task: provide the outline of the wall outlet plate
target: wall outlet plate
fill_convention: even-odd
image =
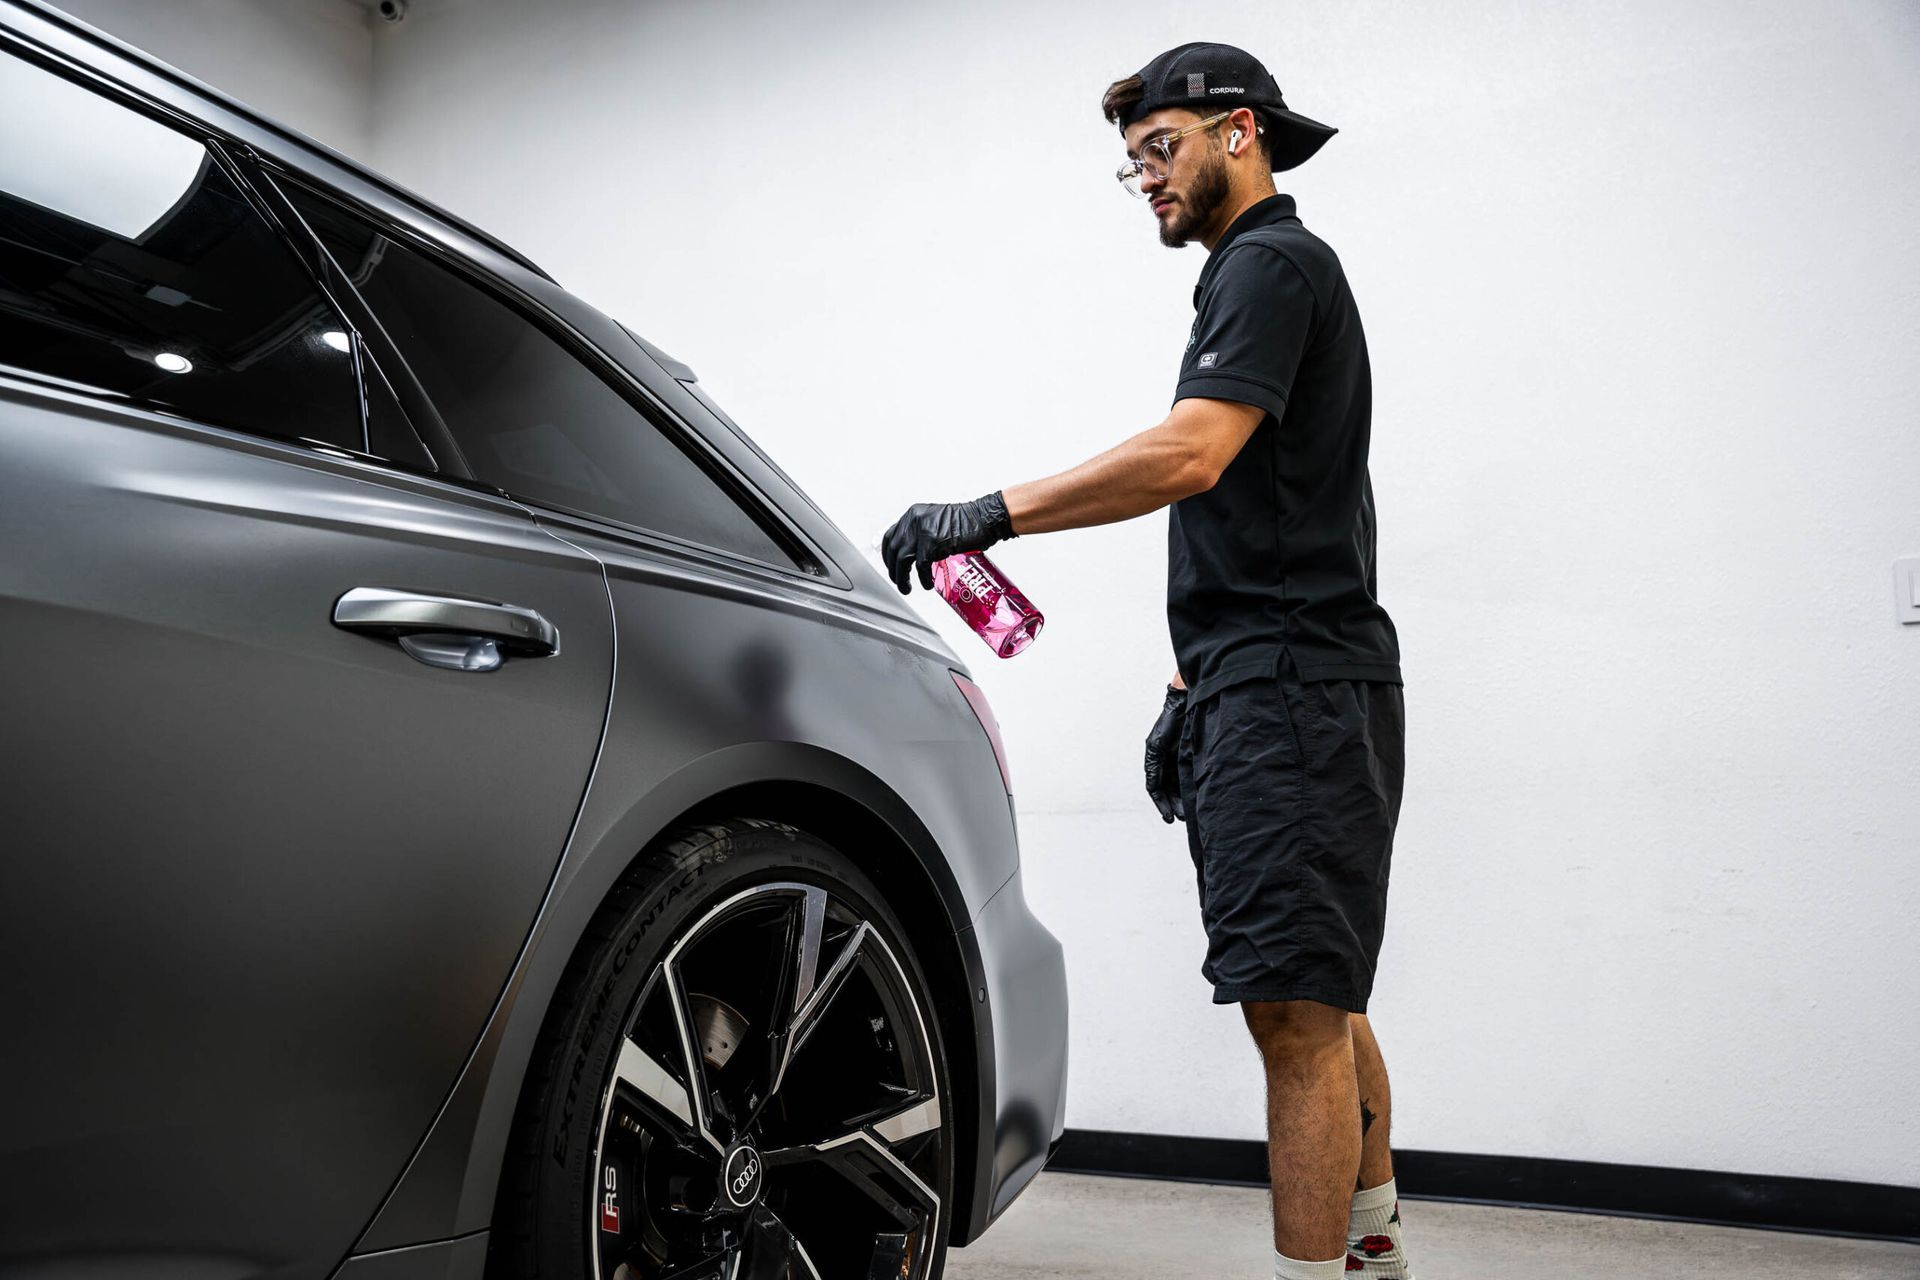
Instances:
[[[1894,575],[1896,598],[1896,617],[1902,624],[1920,624],[1920,557],[1897,560],[1894,564]]]

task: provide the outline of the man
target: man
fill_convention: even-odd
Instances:
[[[1402,792],[1404,719],[1396,632],[1376,599],[1374,514],[1368,467],[1371,373],[1359,317],[1337,256],[1299,222],[1292,197],[1276,194],[1271,174],[1303,163],[1336,131],[1286,109],[1278,85],[1253,56],[1227,45],[1184,44],[1108,88],[1101,107],[1127,144],[1121,183],[1148,200],[1165,246],[1199,241],[1210,252],[1193,296],[1196,313],[1168,418],[1074,469],[960,504],[915,504],[884,535],[881,554],[898,589],[908,593],[913,570],[930,590],[932,562],[1016,536],[1123,521],[1170,505],[1168,621],[1178,667],[1146,746],[1146,788],[1166,821],[1185,820],[1209,944],[1203,971],[1218,1003],[1238,1003],[1266,1066],[1276,1277],[1407,1277],[1388,1139],[1391,1095],[1379,1050],[1365,1015],[1383,928],[1392,839]]]

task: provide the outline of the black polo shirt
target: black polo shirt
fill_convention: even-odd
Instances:
[[[1369,358],[1357,309],[1337,255],[1299,222],[1291,195],[1266,198],[1236,219],[1211,253],[1195,288],[1196,314],[1174,398],[1200,397],[1245,403],[1266,411],[1262,421],[1212,489],[1170,507],[1168,617],[1177,663],[1194,702],[1239,681],[1276,675],[1286,651],[1304,680],[1350,679],[1401,682],[1397,635],[1376,594],[1374,508],[1368,466],[1371,398]]]

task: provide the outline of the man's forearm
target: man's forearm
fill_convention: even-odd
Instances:
[[[1001,493],[1015,532],[1021,534],[1048,532],[1115,522],[1145,514],[1208,488],[1213,480],[1185,441],[1162,424],[1141,433],[1069,471],[1045,479],[1005,488]],[[1176,689],[1188,687],[1177,667],[1169,683]]]
[[[1214,479],[1188,439],[1164,423],[1140,433],[1071,470],[1047,478],[1008,487],[1001,492],[1015,533],[1023,535],[1102,525],[1144,515],[1210,487]]]

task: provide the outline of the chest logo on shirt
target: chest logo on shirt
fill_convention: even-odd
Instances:
[[[1217,360],[1218,352],[1207,352],[1201,354],[1197,362],[1197,368],[1207,369],[1215,367]]]

